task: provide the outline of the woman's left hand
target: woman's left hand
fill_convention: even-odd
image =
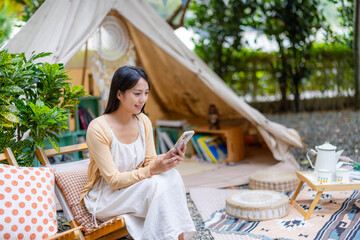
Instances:
[[[185,157],[186,145],[184,142],[180,148],[178,147],[173,151],[172,156],[179,156],[179,158],[177,160],[178,164],[179,163],[183,161]],[[173,152],[177,152],[176,154]]]
[[[165,154],[158,155],[155,160],[150,166],[150,171],[151,175],[159,174],[167,171],[173,168],[178,164],[182,162],[185,157],[185,153],[186,147],[184,142],[183,144],[179,149],[179,147],[175,149],[173,148],[170,150]],[[176,150],[178,152],[175,154]]]

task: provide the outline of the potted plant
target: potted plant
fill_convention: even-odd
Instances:
[[[25,166],[31,166],[35,158],[35,151],[36,147],[44,147],[46,141],[49,141],[55,149],[59,150],[58,144],[61,133],[68,131],[68,120],[70,111],[75,110],[76,106],[79,102],[78,98],[85,95],[85,92],[82,90],[83,86],[73,86],[70,82],[63,64],[52,64],[39,62],[40,58],[50,55],[51,53],[32,54],[28,60],[23,53],[15,54],[11,54],[5,49],[0,52],[0,149],[11,147],[20,165]]]

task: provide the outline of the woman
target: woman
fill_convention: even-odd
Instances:
[[[174,148],[165,154],[157,156],[155,151],[153,135],[151,122],[143,112],[150,89],[149,79],[142,69],[134,67],[125,66],[118,69],[113,75],[107,107],[103,115],[93,120],[88,127],[86,141],[89,147],[90,161],[88,172],[88,181],[80,195],[90,213],[96,218],[105,221],[120,215],[124,217],[128,231],[135,240],[156,239],[190,239],[196,231],[187,207],[185,190],[181,177],[174,167],[184,159],[185,143],[180,149],[176,148],[178,155],[173,154]]]

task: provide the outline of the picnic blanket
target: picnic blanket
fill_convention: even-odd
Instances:
[[[190,195],[204,221],[204,227],[208,229],[216,240],[263,239],[299,239],[303,240],[322,239],[360,239],[360,191],[340,191],[324,192],[309,220],[305,221],[302,215],[291,205],[289,207],[289,213],[285,218],[256,222],[250,222],[229,216],[225,212],[225,200],[226,196],[238,190],[222,189],[198,188],[191,188]],[[306,210],[310,207],[311,202],[317,193],[306,185],[301,191],[296,201]],[[293,194],[288,192],[289,199]]]

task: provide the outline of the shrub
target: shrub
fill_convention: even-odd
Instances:
[[[68,131],[68,123],[69,111],[74,110],[79,102],[78,98],[84,95],[83,86],[72,86],[64,68],[63,64],[53,64],[38,62],[40,58],[48,56],[52,53],[31,54],[30,59],[26,59],[25,53],[11,54],[5,49],[0,52],[0,149],[11,147],[20,165],[27,166],[32,165],[35,157],[35,151],[36,147],[44,147],[46,141],[49,141],[55,149],[59,150],[58,144],[61,133]]]

